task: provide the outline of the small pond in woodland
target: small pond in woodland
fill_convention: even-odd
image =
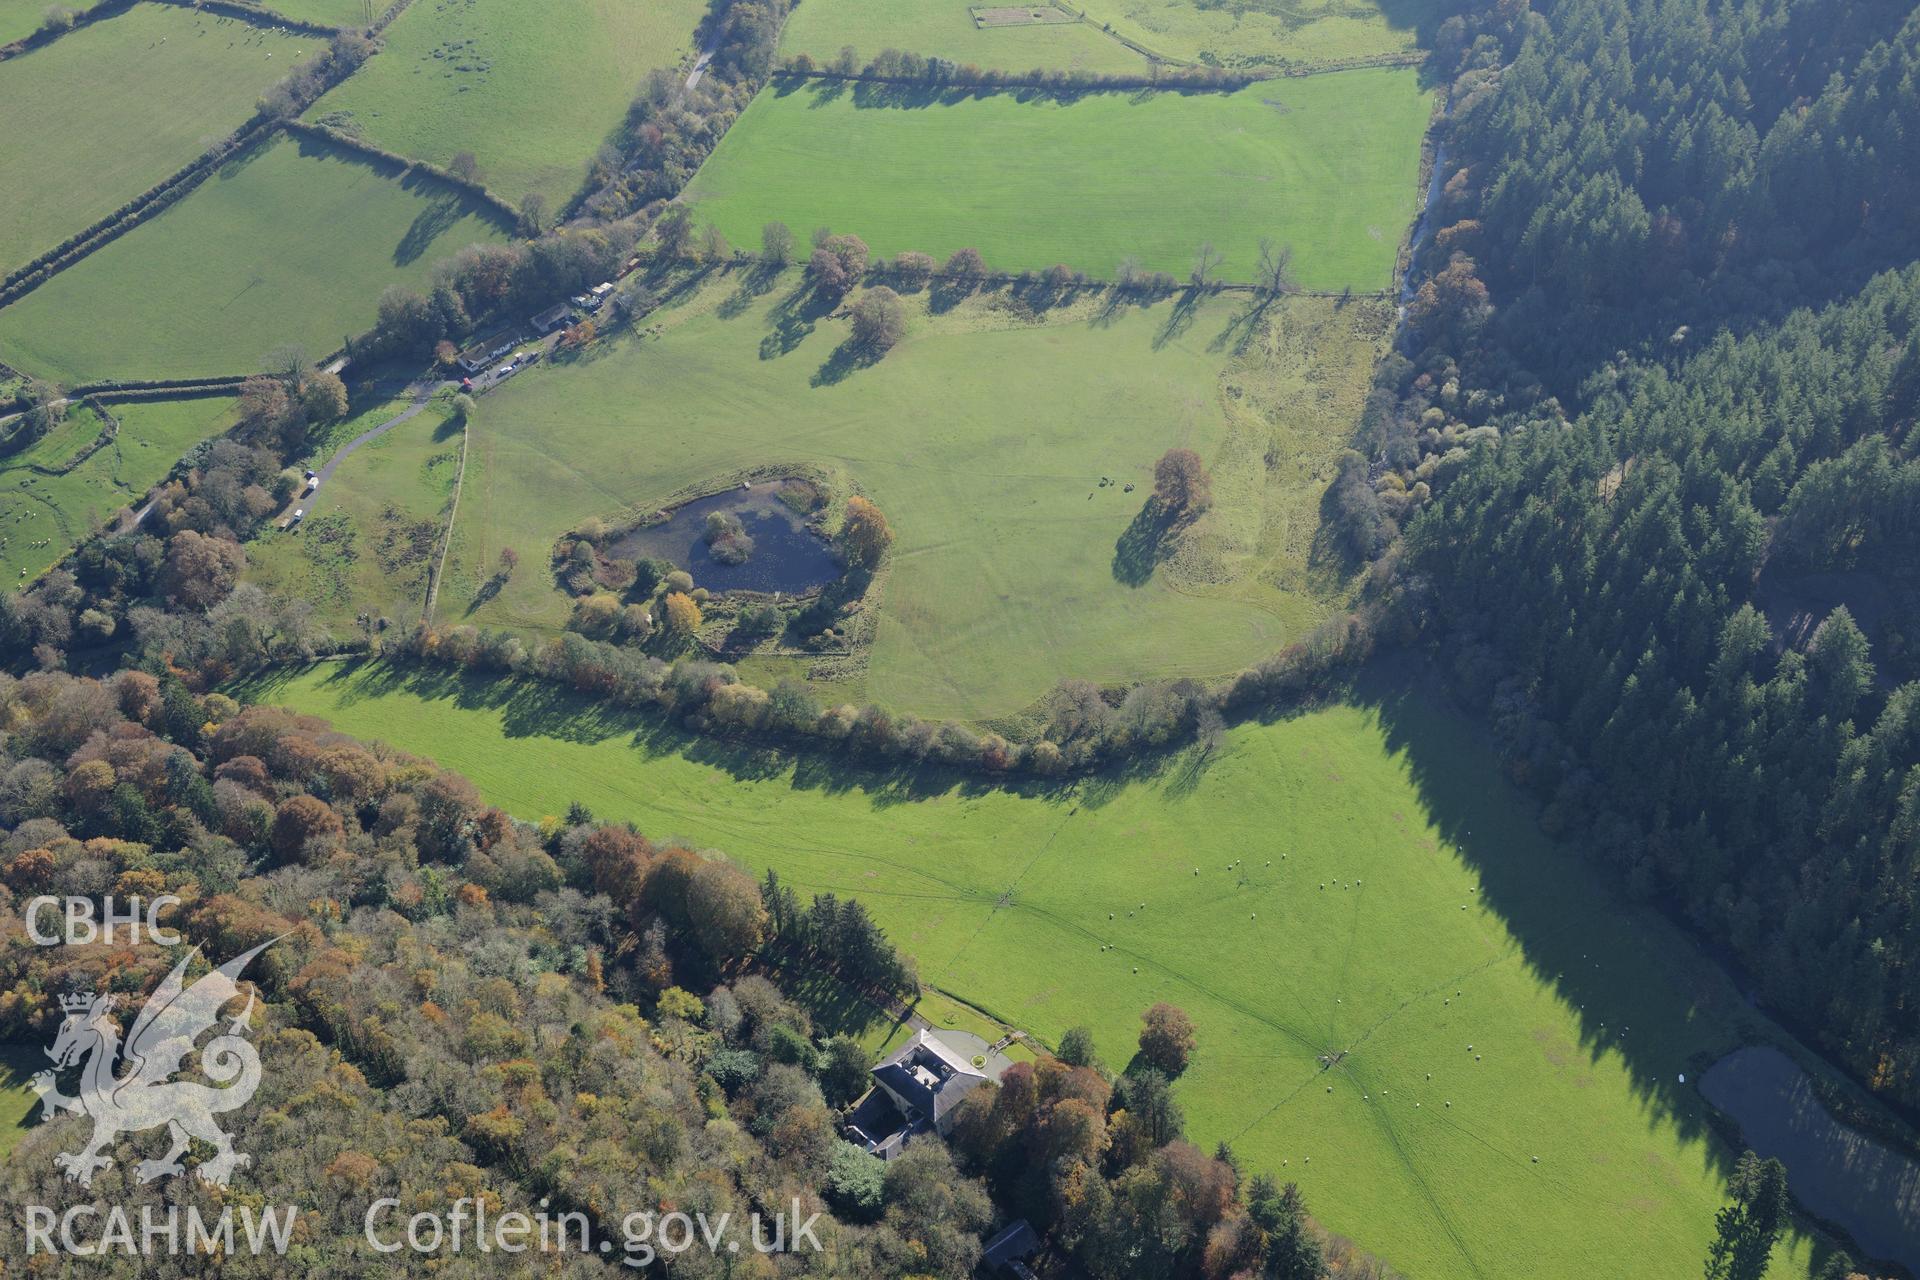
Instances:
[[[1846,1229],[1868,1253],[1920,1272],[1920,1164],[1880,1142],[1837,1121],[1817,1097],[1806,1071],[1779,1050],[1763,1046],[1738,1049],[1713,1065],[1700,1080],[1701,1094],[1738,1123],[1746,1143],[1762,1156],[1778,1157],[1786,1166],[1793,1195],[1812,1212]]]

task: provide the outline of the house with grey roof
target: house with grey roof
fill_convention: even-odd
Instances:
[[[905,1046],[872,1069],[874,1086],[856,1107],[845,1125],[849,1138],[869,1152],[888,1160],[899,1154],[909,1140],[930,1131],[944,1138],[950,1132],[960,1101],[991,1077],[923,1028]]]

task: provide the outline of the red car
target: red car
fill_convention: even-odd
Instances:
[[[462,391],[470,391],[474,388],[470,377],[463,377],[460,383]]]

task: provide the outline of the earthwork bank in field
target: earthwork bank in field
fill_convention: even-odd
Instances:
[[[39,49],[0,65],[0,116],[6,144],[0,147],[0,274],[58,245],[184,166],[252,116],[260,92],[324,46],[317,37],[277,34],[243,22],[163,3],[139,4],[110,19],[86,26]]]
[[[734,125],[688,189],[697,212],[738,244],[756,244],[762,223],[777,218],[804,233],[820,225],[861,236],[878,255],[917,249],[941,258],[964,246],[977,247],[994,270],[1044,269],[1057,263],[1107,279],[1123,260],[1185,280],[1200,242],[1211,241],[1224,255],[1218,279],[1250,280],[1262,237],[1293,248],[1296,283],[1307,289],[1384,291],[1415,206],[1420,143],[1433,104],[1413,70],[1382,69],[1258,83],[1236,93],[1095,93],[1064,99],[1009,92],[978,94],[785,80],[761,94]]]
[[[109,377],[179,377],[252,372],[275,346],[297,342],[313,353],[330,351],[371,324],[381,289],[394,282],[419,286],[435,262],[472,242],[501,240],[505,234],[465,197],[420,178],[402,182],[356,156],[323,144],[283,137],[227,163],[184,199],[0,311],[0,360],[37,375],[72,382]]]
[[[1700,1097],[1674,1078],[1766,1028],[1727,980],[1660,922],[1611,900],[1581,862],[1547,842],[1472,726],[1418,697],[1364,687],[1358,699],[1269,724],[1237,726],[1211,755],[1181,755],[1154,776],[1019,793],[938,776],[872,775],[836,762],[696,741],[538,683],[465,681],[441,671],[329,664],[247,690],[457,768],[516,816],[533,821],[581,801],[601,820],[633,820],[652,838],[720,848],[757,873],[770,866],[800,892],[857,896],[917,963],[923,979],[1051,1042],[1074,1023],[1090,1024],[1103,1057],[1123,1066],[1147,1004],[1168,999],[1192,1013],[1201,1047],[1177,1089],[1194,1139],[1206,1148],[1228,1139],[1245,1167],[1299,1183],[1317,1216],[1412,1276],[1696,1280],[1734,1152],[1712,1135]],[[1806,1275],[1806,1241],[1789,1237],[1780,1257]]]
[[[391,6],[392,0],[271,0],[270,8],[291,18],[345,28],[364,28],[370,26]]]
[[[782,57],[804,54],[824,65],[837,57],[844,46],[855,49],[861,64],[888,47],[987,69],[1022,72],[1040,68],[1092,73],[1145,74],[1150,67],[1147,58],[1110,35],[1049,3],[1009,7],[969,3],[965,0],[807,0],[790,14],[779,45]]]
[[[1438,21],[1433,0],[1252,0],[1230,5],[1193,3],[1181,0],[1073,0],[1091,21],[1108,26],[1166,57],[1182,61],[1246,68],[1309,67],[1416,53],[1421,26]]]

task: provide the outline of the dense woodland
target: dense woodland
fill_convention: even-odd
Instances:
[[[126,670],[106,683],[49,672],[0,682],[0,1040],[51,1043],[65,993],[120,992],[136,1007],[178,957],[151,942],[40,947],[28,942],[22,911],[34,895],[180,897],[167,922],[217,960],[277,938],[246,975],[258,986],[253,1035],[266,1069],[260,1097],[230,1118],[237,1147],[253,1155],[248,1192],[303,1211],[290,1259],[228,1257],[221,1275],[389,1275],[397,1263],[363,1244],[362,1215],[377,1197],[444,1211],[460,1196],[487,1196],[498,1212],[546,1201],[618,1241],[627,1214],[701,1210],[744,1217],[793,1202],[821,1212],[822,1253],[715,1258],[698,1249],[674,1259],[673,1275],[968,1276],[985,1234],[1018,1210],[1096,1276],[1205,1276],[1380,1276],[1378,1266],[1318,1231],[1293,1189],[1241,1177],[1226,1149],[1209,1156],[1187,1142],[1167,1084],[1193,1047],[1185,1016],[1162,1006],[1148,1016],[1139,1061],[1119,1077],[1096,1066],[1084,1033],[1061,1046],[1072,1064],[1044,1056],[970,1098],[970,1136],[958,1152],[926,1140],[887,1165],[839,1139],[837,1113],[865,1091],[868,1053],[848,1037],[817,1035],[810,1015],[766,975],[798,970],[830,976],[877,999],[917,993],[917,980],[857,902],[799,898],[771,875],[760,885],[717,854],[661,845],[579,810],[530,826],[488,806],[462,777],[333,732],[317,719],[190,693],[178,679]],[[6,1202],[63,1204],[52,1153],[72,1146],[89,1121],[69,1117],[35,1130],[0,1171]],[[132,1209],[186,1195],[217,1214],[206,1192],[168,1181],[139,1185],[126,1158],[99,1175],[93,1190]],[[119,1259],[106,1274],[206,1274],[196,1264]],[[499,1257],[444,1260],[437,1274],[499,1274]],[[564,1275],[608,1274],[598,1258],[559,1259]],[[1051,1182],[1005,1185],[1012,1159]],[[402,1254],[399,1268],[424,1273],[428,1263]],[[520,1273],[557,1274],[530,1257]]]
[[[1882,1094],[1920,1105],[1914,883],[1920,864],[1920,601],[1912,571],[1920,514],[1920,268],[1920,163],[1920,12],[1898,4],[1667,4],[1562,0],[1531,14],[1507,5],[1442,29],[1442,53],[1458,65],[1427,279],[1409,305],[1410,339],[1381,372],[1363,441],[1377,462],[1348,470],[1335,509],[1356,550],[1378,552],[1408,522],[1401,572],[1434,617],[1450,670],[1503,731],[1513,772],[1546,800],[1545,821],[1616,866],[1630,892],[1671,909],[1737,958],[1762,995]]]

